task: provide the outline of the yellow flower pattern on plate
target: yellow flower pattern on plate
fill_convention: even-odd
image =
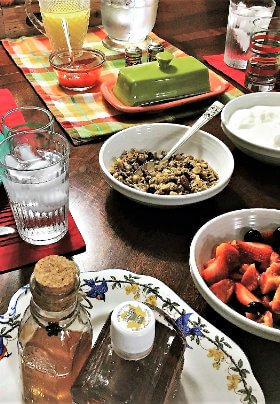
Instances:
[[[223,362],[225,357],[224,352],[221,350],[213,347],[208,350],[208,355],[206,356],[213,358],[213,362],[212,364],[213,368],[217,369],[217,371],[220,367],[222,361]]]

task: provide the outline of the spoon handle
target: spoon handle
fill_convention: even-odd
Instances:
[[[70,36],[68,23],[66,19],[64,18],[63,17],[61,22],[65,37],[66,43],[67,43],[67,47],[69,52],[69,57],[70,55],[71,62],[73,62],[73,56],[71,44],[70,40]]]
[[[170,158],[175,151],[184,143],[196,132],[204,125],[210,121],[213,117],[220,113],[224,106],[221,102],[217,101],[215,101],[203,114],[187,131],[187,133],[181,138],[179,140],[171,149],[161,161],[164,161]]]

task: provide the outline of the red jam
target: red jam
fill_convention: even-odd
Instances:
[[[89,89],[95,86],[99,80],[102,68],[105,61],[105,56],[101,51],[89,49],[73,49],[73,60],[71,61],[68,50],[63,49],[52,53],[50,56],[50,64],[55,69],[60,86],[64,88],[76,91],[81,91]]]
[[[76,88],[83,89],[87,89],[92,87],[96,84],[99,79],[101,71],[101,67],[92,68],[90,71],[88,68],[85,68],[81,65],[75,65],[71,67],[72,71],[67,71],[58,69],[57,72],[59,82],[61,86],[70,89]],[[76,69],[76,71],[72,70]]]

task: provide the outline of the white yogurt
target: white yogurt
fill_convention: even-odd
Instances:
[[[229,130],[241,138],[257,145],[280,149],[280,107],[276,106],[256,106],[248,109],[242,109],[233,113],[229,120],[228,125]]]

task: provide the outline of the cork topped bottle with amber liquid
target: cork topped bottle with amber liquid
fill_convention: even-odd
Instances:
[[[80,305],[78,294],[79,288],[79,271],[74,262],[61,256],[54,255],[43,258],[36,264],[30,280],[31,299],[30,304],[24,315],[19,328],[18,343],[20,361],[22,385],[22,398],[24,403],[55,403],[72,404],[71,387],[82,367],[90,352],[92,343],[92,331],[90,319],[84,307]]]

